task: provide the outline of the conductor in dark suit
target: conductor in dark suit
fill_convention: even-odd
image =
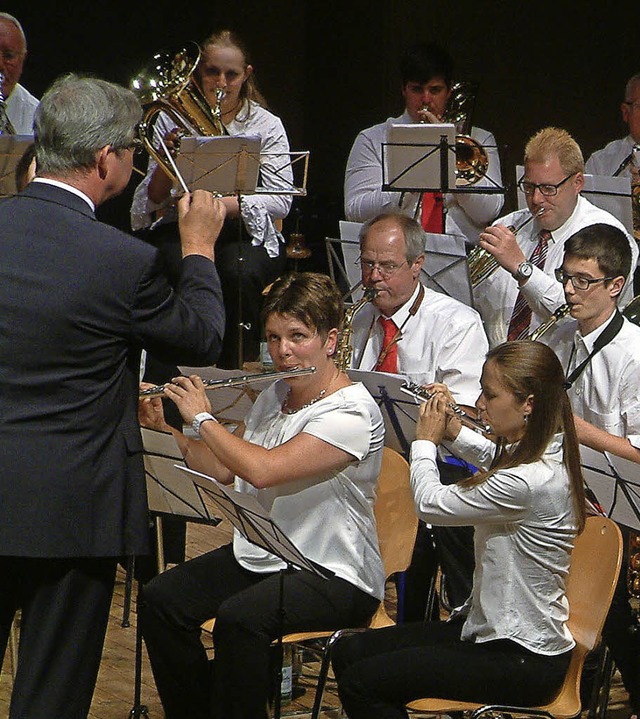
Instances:
[[[37,176],[22,193],[0,202],[0,646],[3,655],[15,610],[22,609],[17,670],[10,709],[11,719],[86,718],[92,698],[108,619],[117,562],[124,556],[148,552],[147,506],[137,408],[140,352],[143,347],[169,362],[200,366],[216,362],[225,325],[219,280],[214,265],[214,244],[225,215],[223,206],[207,192],[184,195],[179,204],[183,260],[180,280],[173,290],[162,273],[155,248],[95,219],[95,208],[124,189],[129,181],[141,108],[131,91],[102,80],[69,75],[56,81],[42,99],[35,118]]]

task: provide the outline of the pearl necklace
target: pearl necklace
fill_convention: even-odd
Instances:
[[[291,415],[311,406],[320,400],[326,395],[328,391],[340,376],[340,371],[338,371],[330,381],[326,388],[322,389],[318,395],[307,403],[298,408],[294,409],[287,408],[291,392],[291,388],[288,390],[281,407],[282,412],[287,415]]]
[[[322,399],[326,395],[327,389],[322,389],[318,396],[314,398],[307,403],[298,408],[294,409],[288,408],[288,403],[291,389],[289,389],[282,404],[281,411],[287,415],[291,415],[296,413],[312,405]]]

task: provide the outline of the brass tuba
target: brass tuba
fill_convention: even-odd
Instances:
[[[139,135],[146,149],[174,181],[178,179],[169,161],[153,145],[152,138],[154,121],[160,112],[164,112],[172,118],[178,126],[190,134],[194,131],[199,135],[210,136],[227,134],[222,122],[220,104],[224,95],[222,89],[218,90],[216,106],[212,107],[197,84],[193,74],[200,60],[200,49],[196,43],[192,42],[177,50],[160,52],[153,56],[151,63],[132,80],[130,87],[140,101],[144,109],[144,114],[139,127]]]
[[[472,115],[476,97],[477,90],[476,86],[469,83],[457,82],[452,87],[448,102],[442,117],[442,122],[454,124],[456,131],[456,186],[463,186],[473,185],[481,179],[486,176],[489,166],[489,159],[486,151],[480,143],[470,136]]]

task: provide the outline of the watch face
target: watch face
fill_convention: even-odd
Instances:
[[[529,277],[532,273],[532,265],[528,262],[523,262],[518,269],[518,274],[522,277]]]

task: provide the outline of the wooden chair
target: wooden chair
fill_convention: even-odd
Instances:
[[[556,697],[548,704],[536,707],[523,707],[495,705],[427,698],[410,702],[406,708],[424,713],[443,714],[462,711],[470,712],[470,719],[476,719],[486,713],[502,713],[544,717],[552,719],[572,719],[581,713],[580,682],[583,665],[587,653],[596,647],[611,603],[622,559],[623,543],[620,531],[614,521],[601,517],[588,517],[584,531],[576,539],[566,586],[566,591],[570,609],[568,626],[576,642],[564,682]]]
[[[418,525],[409,478],[409,464],[403,456],[389,447],[384,447],[382,464],[379,477],[374,508],[377,526],[378,538],[386,579],[407,569],[411,561]],[[323,654],[312,716],[316,718],[319,716],[330,663],[330,650],[326,645]],[[283,643],[296,644],[317,639],[330,638],[335,632],[334,628],[323,631],[299,632],[285,635],[282,639]],[[382,601],[365,628],[375,628],[393,625],[393,621],[388,614]],[[204,631],[212,632],[216,619],[210,619],[201,626]]]

